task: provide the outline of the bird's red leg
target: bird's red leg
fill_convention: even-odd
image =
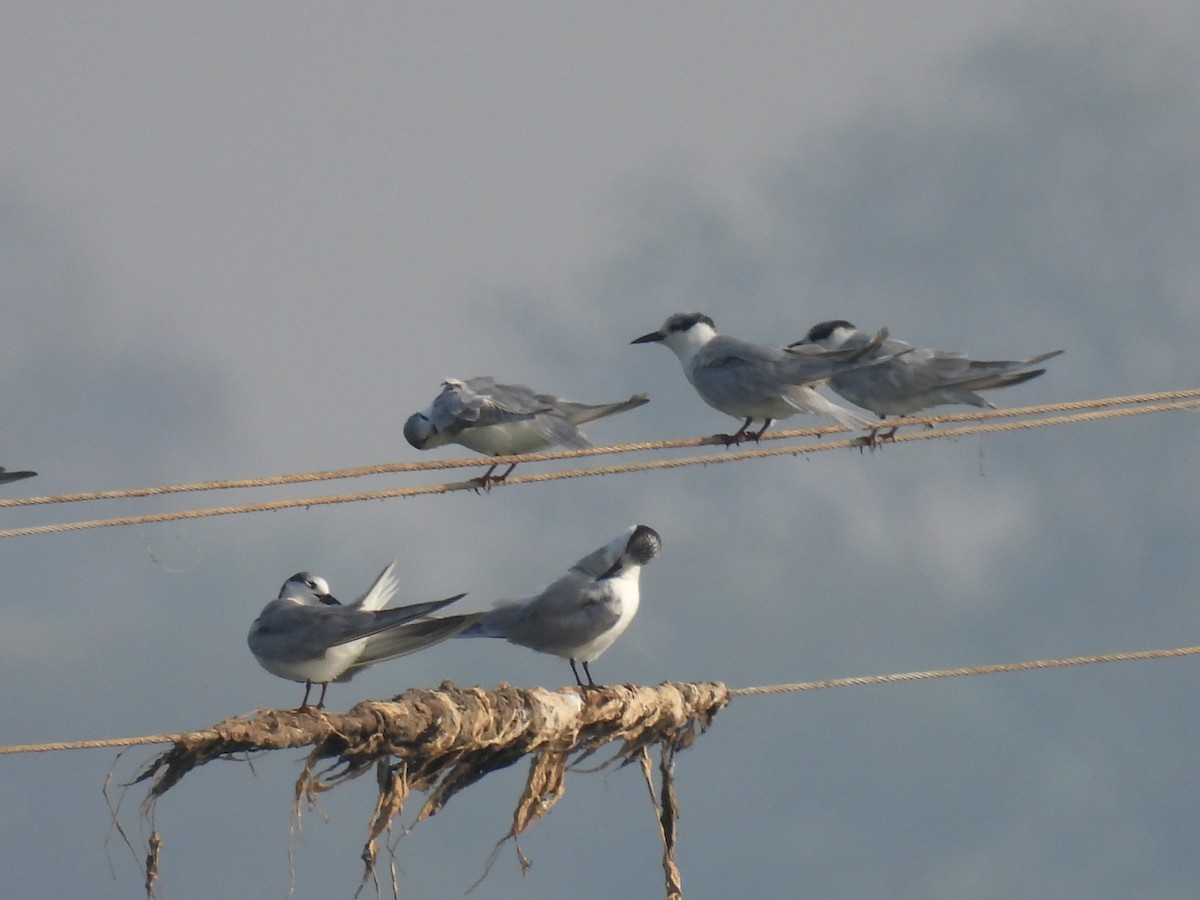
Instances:
[[[728,434],[722,433],[714,435],[715,439],[721,441],[727,447],[741,443],[747,435],[747,429],[753,420],[751,417],[748,417],[736,433],[732,434]],[[766,420],[769,426],[770,420]]]
[[[763,435],[773,422],[773,419],[766,419],[762,428],[756,433],[747,433],[746,437],[752,439],[757,443],[760,441]]]

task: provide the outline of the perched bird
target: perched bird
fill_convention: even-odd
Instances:
[[[717,333],[712,319],[702,313],[677,313],[667,318],[660,329],[632,340],[633,344],[656,342],[664,344],[678,356],[685,375],[703,400],[717,410],[745,421],[735,434],[715,436],[729,445],[749,438],[758,441],[773,421],[801,413],[811,413],[829,418],[848,429],[869,428],[873,423],[819,395],[812,387],[837,373],[876,364],[873,360],[861,361],[871,350],[859,348],[829,352],[816,348],[794,351],[753,343]],[[763,427],[756,433],[747,430],[753,420],[763,420]],[[872,345],[877,347],[887,332],[882,330]]]
[[[581,662],[588,681],[586,687],[595,687],[589,667],[627,628],[639,608],[639,579],[641,568],[659,554],[661,538],[651,527],[641,524],[629,527],[609,543],[576,562],[567,573],[538,594],[524,599],[503,601],[460,633],[460,637],[488,637],[503,638],[514,644],[568,659],[577,683],[585,688],[575,663]]]
[[[835,375],[828,382],[829,387],[843,398],[886,419],[888,415],[909,415],[940,405],[961,404],[994,409],[994,404],[975,392],[1016,385],[1043,374],[1044,368],[1030,368],[1065,351],[1057,350],[1020,360],[978,361],[958,352],[919,348],[897,340],[885,340],[878,348],[868,351],[873,358],[881,358],[881,364]],[[846,320],[829,320],[813,326],[802,340],[791,344],[792,348],[814,346],[830,350],[865,349],[871,339]],[[893,439],[896,430],[894,426],[881,440]],[[874,426],[869,442],[874,443],[874,435],[880,426]]]
[[[299,712],[307,711],[309,694],[314,683],[322,686],[316,709],[322,709],[329,681],[346,682],[364,667],[428,647],[455,635],[477,620],[479,615],[463,615],[440,618],[422,618],[463,597],[464,593],[446,599],[394,608],[383,608],[399,588],[392,562],[381,573],[365,595],[345,606],[332,596],[326,579],[303,571],[292,576],[282,586],[278,598],[268,603],[251,627],[246,641],[261,667],[282,678],[305,683],[305,693]]]
[[[592,446],[577,426],[644,405],[649,401],[645,395],[637,394],[622,402],[606,404],[585,404],[562,399],[553,395],[536,393],[523,385],[499,384],[492,377],[482,376],[465,380],[449,379],[443,382],[442,390],[429,407],[408,417],[403,430],[406,441],[418,450],[426,450],[453,442],[485,455],[502,456],[536,452],[555,444],[576,450]],[[493,464],[479,480],[485,486],[504,480],[516,466],[514,462],[500,477],[492,475],[498,464]]]
[[[9,472],[4,468],[0,466],[0,484],[21,480],[27,478],[36,476],[38,473],[31,471],[25,471]]]

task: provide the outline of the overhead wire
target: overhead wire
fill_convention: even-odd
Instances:
[[[480,456],[453,459],[387,463],[348,468],[239,479],[180,483],[146,487],[45,496],[0,498],[0,509],[16,507],[155,496],[176,493],[253,488],[390,474],[478,467],[483,464]],[[1200,388],[1026,406],[888,419],[887,427],[917,425],[927,426],[1039,415],[1126,405],[1159,404],[1200,399]],[[719,436],[701,437],[625,443],[567,450],[557,450],[505,456],[486,457],[486,464],[506,465],[510,463],[553,461],[623,453],[722,445]],[[777,429],[763,436],[763,442],[847,432],[839,426],[810,426],[791,429]],[[1161,408],[1188,408],[1186,404]],[[1158,407],[1146,411],[1160,411]]]
[[[963,422],[962,427],[915,430],[893,436],[888,443],[942,439],[1071,424],[1200,407],[1200,389],[1068,402],[1038,406],[887,420],[888,428]],[[518,455],[393,464],[271,478],[175,485],[54,498],[23,498],[25,503],[142,496],[186,490],[204,490],[292,483],[401,471],[406,472],[479,466],[484,463],[535,462],[614,453],[695,447],[722,443],[714,436]],[[0,531],[0,539],[268,511],[479,490],[479,479],[330,495],[12,528]],[[860,436],[812,443],[739,449],[716,455],[690,456],[508,476],[493,487],[511,487],[551,481],[720,464],[788,455],[805,455],[862,445]],[[799,436],[848,432],[836,427],[781,430],[763,437],[776,442]],[[22,505],[21,499],[0,502],[0,507]],[[1048,416],[1043,413],[1070,410],[1065,415]]]

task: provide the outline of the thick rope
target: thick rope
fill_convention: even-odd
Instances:
[[[122,748],[131,746],[176,743],[186,736],[182,734],[160,734],[121,738],[87,740],[16,745],[12,745],[0,747],[0,755],[8,755],[24,753],[51,752],[66,750]],[[199,732],[194,734],[206,735],[212,732]]]
[[[550,461],[613,454],[716,445],[722,443],[714,436],[630,443],[497,457],[474,457],[402,463],[388,463],[360,467],[243,479],[172,484],[151,487],[45,496],[0,499],[0,508],[154,496],[176,493],[261,487],[363,477],[372,475],[480,467],[484,465]],[[1051,413],[1136,404],[1160,403],[1200,398],[1199,389],[1140,394],[1024,407],[890,419],[885,426],[932,425],[1040,415]],[[840,426],[810,426],[804,428],[778,429],[763,436],[763,440],[772,441],[845,432]]]
[[[871,686],[958,677],[1060,668],[1105,663],[1167,659],[1200,655],[1200,645],[1176,648],[1112,653],[923,671],[850,677],[784,684],[728,689],[729,697],[758,696],[854,686]],[[115,748],[154,744],[198,742],[219,737],[219,732],[213,729],[175,734],[160,734],[122,738],[0,746],[0,756],[9,755],[70,750]]]
[[[480,489],[479,481],[473,480],[346,494],[284,500],[27,527],[0,530],[0,539],[15,537],[69,532],[105,527],[137,525],[228,515],[456,492]],[[618,475],[699,465],[711,465],[788,455],[802,455],[858,446],[858,437],[818,443],[752,449],[715,455],[697,456],[511,476],[492,487],[505,487],[593,476]],[[1185,392],[1194,398],[1169,402],[1074,413],[1066,415],[994,423],[974,422],[960,428],[914,431],[893,437],[894,443],[954,438],[978,434],[998,433],[1200,407],[1200,390]],[[483,458],[487,462],[524,461],[563,456],[557,453]],[[889,420],[888,424],[918,424],[950,417],[927,417],[920,419]],[[989,413],[965,414],[973,419],[988,418]],[[1017,410],[1000,410],[1001,417],[1015,415]],[[593,448],[589,451],[571,451],[577,454],[602,451],[607,448]],[[786,432],[765,437],[779,439],[790,435]],[[696,446],[694,441],[682,442],[683,446]],[[478,468],[482,461],[475,459],[472,464]]]

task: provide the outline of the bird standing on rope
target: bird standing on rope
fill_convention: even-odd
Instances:
[[[404,435],[409,444],[422,451],[455,442],[485,455],[504,456],[536,452],[557,444],[574,450],[592,446],[577,426],[644,405],[649,399],[640,393],[618,403],[592,405],[570,401],[548,394],[539,394],[522,385],[499,384],[491,377],[481,376],[465,380],[449,379],[443,382],[442,390],[429,407],[409,417],[404,426]],[[514,462],[501,476],[492,476],[498,464],[493,464],[479,480],[484,487],[504,480],[516,466]]]
[[[630,527],[607,544],[576,562],[567,573],[538,594],[521,600],[503,601],[460,633],[459,637],[488,637],[503,638],[514,644],[568,659],[579,687],[596,687],[589,667],[626,629],[638,611],[640,600],[639,579],[641,568],[659,554],[662,540],[657,532],[644,524]],[[585,686],[576,667],[580,661],[588,680]]]
[[[677,313],[667,318],[661,328],[632,340],[633,344],[656,342],[664,344],[678,356],[686,377],[703,400],[717,410],[745,421],[736,433],[715,435],[728,446],[746,439],[759,440],[773,421],[808,412],[828,418],[850,430],[871,428],[871,421],[825,399],[813,387],[835,374],[879,363],[865,358],[886,337],[886,329],[878,334],[870,348],[831,351],[815,348],[794,351],[752,343],[716,332],[713,320],[702,313]],[[747,430],[754,420],[763,420],[763,427],[755,433]]]
[[[1046,370],[1030,368],[1065,351],[1057,350],[1020,360],[976,361],[959,352],[919,348],[898,340],[885,340],[876,349],[867,349],[871,339],[846,320],[829,320],[813,326],[804,338],[792,344],[790,348],[819,347],[829,350],[866,349],[872,359],[880,359],[882,364],[834,375],[828,382],[829,387],[843,398],[886,419],[887,415],[910,415],[939,405],[962,404],[983,408],[995,408],[994,404],[975,392],[1016,385],[1043,374]],[[868,445],[876,443],[875,433],[883,426],[874,426],[867,440]],[[879,440],[894,439],[894,427]]]
[[[346,606],[333,597],[324,578],[301,571],[285,581],[277,598],[268,603],[249,631],[247,642],[258,663],[272,675],[306,684],[304,697],[298,711],[307,711],[309,694],[314,683],[322,686],[316,709],[322,709],[329,681],[349,681],[358,671],[370,665],[411,653],[451,637],[478,620],[478,614],[426,619],[432,613],[461,598],[464,593],[442,600],[387,609],[383,608],[398,590],[393,561],[383,570],[366,594]]]

